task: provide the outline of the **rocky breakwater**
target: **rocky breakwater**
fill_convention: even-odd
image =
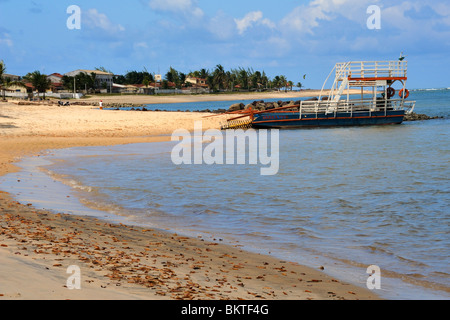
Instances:
[[[405,115],[405,117],[404,121],[420,121],[437,119],[441,119],[444,117],[434,116],[436,117],[431,117],[427,115],[423,114],[418,114],[413,112],[413,113]]]
[[[141,104],[125,103],[103,103],[103,107],[108,109],[119,110],[123,109],[138,110],[143,111],[144,108],[145,110],[145,105]],[[100,104],[96,103],[97,106]]]
[[[177,109],[179,110],[161,109],[158,108],[154,109],[150,108],[150,110],[148,105],[139,104],[125,103],[104,103],[103,108],[107,110],[118,110],[133,111],[137,111],[168,112],[188,112],[209,113],[213,113],[220,114],[228,112],[226,109],[221,109],[213,110],[209,109],[197,110],[184,110]]]
[[[262,100],[258,100],[260,101],[254,101],[251,103],[246,105],[242,103],[238,103],[231,105],[229,109],[228,108],[228,112],[233,112],[242,110],[246,110],[250,109],[250,107],[254,110],[258,111],[262,111],[275,109],[283,107],[286,107],[286,111],[290,110],[288,107],[291,106],[298,106],[300,103],[300,101],[284,101],[270,102],[266,102]],[[298,108],[293,108],[292,110],[298,110]]]

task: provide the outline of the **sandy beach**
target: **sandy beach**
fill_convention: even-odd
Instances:
[[[111,223],[94,218],[71,216],[62,211],[57,214],[35,209],[32,203],[19,203],[0,187],[0,300],[29,299],[59,300],[70,299],[104,300],[115,299],[170,300],[175,299],[194,300],[291,300],[380,299],[377,295],[365,288],[346,283],[325,274],[327,266],[310,268],[269,256],[243,251],[240,247],[222,244],[219,237],[213,241],[200,238],[189,238],[171,232]],[[11,101],[0,103],[0,176],[19,170],[14,164],[23,157],[38,156],[47,150],[84,146],[100,146],[146,142],[169,141],[171,132],[181,128],[192,130],[195,120],[203,120],[203,129],[218,128],[226,116],[204,118],[210,114],[183,112],[144,112],[106,111],[90,106],[59,107],[55,104],[23,105]],[[223,100],[262,100],[271,98],[315,96],[312,92],[283,93],[260,94],[152,97],[140,96],[100,97],[105,103],[163,103]],[[81,271],[81,290],[70,290],[67,286],[69,266],[77,266]],[[88,102],[100,101],[99,97],[82,100]]]

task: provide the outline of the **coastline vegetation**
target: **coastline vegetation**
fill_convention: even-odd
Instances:
[[[282,75],[277,75],[272,79],[268,77],[264,71],[256,71],[252,68],[242,68],[242,67],[231,69],[227,71],[222,65],[218,64],[213,70],[203,68],[199,70],[191,71],[187,73],[182,72],[170,67],[164,76],[161,82],[162,89],[168,89],[171,83],[176,89],[192,86],[191,82],[185,82],[189,78],[205,79],[205,83],[214,93],[225,91],[229,92],[238,91],[251,91],[258,90],[279,89],[283,88],[292,90],[294,86],[301,88],[304,87],[300,81],[295,85],[293,81],[288,80],[286,76]],[[144,71],[129,71],[124,75],[114,76],[114,83],[125,85],[138,84],[148,85],[155,82],[155,77],[144,68]]]
[[[210,93],[216,94],[224,92],[228,93],[252,91],[283,90],[293,90],[294,86],[300,89],[304,87],[300,81],[295,84],[284,75],[277,75],[271,79],[264,71],[255,70],[251,67],[247,68],[240,67],[226,70],[220,63],[211,70],[203,68],[199,70],[190,71],[185,73],[172,67],[159,79],[145,68],[141,71],[132,70],[127,72],[123,75],[116,75],[102,66],[94,69],[113,74],[113,83],[121,85],[143,85],[147,88],[150,86],[155,86],[155,82],[160,82],[160,89],[181,89],[196,86],[189,79],[198,79],[202,84],[204,88],[208,88]],[[83,91],[90,94],[94,94],[98,89],[108,89],[105,82],[101,88],[99,88],[96,78],[96,74],[93,72],[89,74],[85,73],[80,73],[74,77],[65,75],[62,78],[62,85],[66,91]],[[7,88],[13,84],[21,84],[30,83],[36,91],[44,94],[52,85],[45,74],[35,71],[29,73],[21,79],[20,83],[12,83],[5,79],[6,66],[4,62],[0,60],[0,87],[4,93]]]

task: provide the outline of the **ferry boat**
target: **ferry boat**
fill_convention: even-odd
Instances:
[[[301,101],[298,105],[293,105],[268,110],[258,111],[251,108],[234,112],[237,116],[227,120],[226,124],[222,125],[222,129],[243,128],[292,128],[338,126],[390,125],[402,123],[406,114],[412,113],[415,107],[415,101],[406,101],[410,94],[406,87],[407,75],[407,61],[354,61],[343,63],[337,63],[324,83],[319,97],[312,100]],[[335,77],[330,91],[324,89],[334,72]],[[356,88],[358,95],[352,94]]]

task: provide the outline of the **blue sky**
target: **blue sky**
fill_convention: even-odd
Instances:
[[[396,60],[403,51],[409,62],[409,88],[450,87],[447,75],[450,69],[450,0],[420,0],[403,1],[365,0],[288,0],[269,1],[263,0],[228,1],[208,0],[132,0],[124,1],[102,0],[0,0],[0,59],[5,61],[8,73],[22,75],[35,70],[48,74],[55,72],[63,73],[78,69],[91,69],[102,66],[119,75],[133,70],[165,73],[170,66],[185,73],[203,68],[212,70],[218,63],[228,69],[241,67],[264,71],[270,76],[283,75],[295,82],[302,81],[307,88],[319,88],[336,62],[355,60]],[[66,11],[71,4],[81,7],[81,30],[69,30],[66,23],[70,15]],[[381,29],[370,30],[367,26],[368,14],[367,9],[372,4],[381,8]],[[303,74],[308,74],[304,81]]]

